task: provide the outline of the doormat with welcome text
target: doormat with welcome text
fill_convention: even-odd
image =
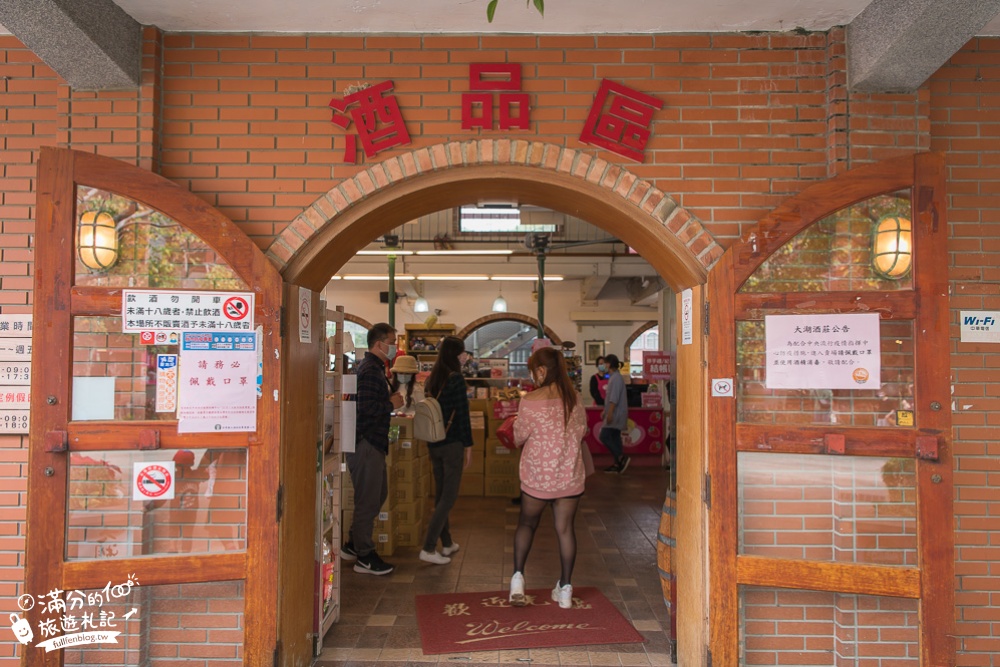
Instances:
[[[424,654],[433,654],[605,644],[640,643],[646,640],[596,587],[574,588],[573,607],[565,610],[551,600],[551,590],[535,589],[525,591],[529,604],[524,607],[511,607],[507,591],[416,595],[416,613]]]

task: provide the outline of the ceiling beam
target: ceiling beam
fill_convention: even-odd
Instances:
[[[1000,0],[873,0],[847,27],[848,83],[851,91],[868,92],[914,92],[955,53],[1000,13]]]
[[[111,90],[134,89],[140,85],[142,36],[141,25],[110,0],[0,0],[0,23],[76,90]]]
[[[606,275],[594,275],[586,278],[582,281],[581,288],[581,299],[584,301],[596,301],[607,283],[610,277]]]

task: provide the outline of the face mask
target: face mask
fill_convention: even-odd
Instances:
[[[413,376],[412,374],[397,374],[397,379],[401,385],[405,385],[409,383]]]
[[[385,354],[388,360],[391,361],[396,357],[398,349],[395,344],[385,344],[386,346]]]
[[[606,372],[607,368],[605,364],[599,364],[598,367],[599,372]]]

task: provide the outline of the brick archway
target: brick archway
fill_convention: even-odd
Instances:
[[[474,331],[492,322],[503,321],[517,321],[528,325],[537,328],[538,324],[538,319],[523,314],[511,312],[506,312],[502,313],[493,313],[479,318],[471,322],[454,335],[464,340]],[[549,327],[545,325],[544,329],[546,336],[551,341],[554,346],[561,346],[562,342],[561,338]]]
[[[470,197],[516,199],[519,203],[537,205],[566,213],[590,222],[637,250],[675,291],[706,283],[707,270],[723,255],[723,249],[698,220],[660,190],[621,167],[586,152],[542,142],[484,139],[473,141],[438,144],[384,160],[346,179],[305,209],[268,248],[267,256],[276,264],[287,281],[319,292],[335,272],[373,239],[419,216],[467,203]]]
[[[627,359],[628,354],[632,344],[643,334],[649,330],[659,325],[659,322],[655,320],[649,320],[637,328],[626,341],[624,347],[624,354]]]

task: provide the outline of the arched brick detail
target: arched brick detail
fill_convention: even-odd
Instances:
[[[372,328],[373,324],[365,319],[355,315],[345,312],[344,317],[345,321],[349,321],[357,324],[369,330]]]
[[[624,352],[627,358],[627,356],[632,344],[644,333],[650,329],[659,325],[659,322],[655,320],[650,320],[639,326],[630,336],[626,341],[624,345]]]
[[[454,335],[464,340],[467,337],[474,331],[492,322],[501,321],[517,321],[528,325],[537,328],[538,324],[538,319],[523,314],[511,312],[506,312],[502,313],[493,313],[479,318],[471,322]],[[562,342],[561,338],[551,329],[545,325],[544,330],[547,338],[549,338],[554,346],[561,346]]]
[[[483,139],[439,144],[385,159],[341,182],[299,214],[265,252],[289,282],[320,290],[332,275],[371,240],[418,216],[466,203],[469,192],[496,198],[516,196],[519,202],[544,206],[585,219],[638,250],[675,291],[706,282],[707,270],[722,256],[723,250],[702,223],[663,192],[622,167],[583,151],[535,141]]]

